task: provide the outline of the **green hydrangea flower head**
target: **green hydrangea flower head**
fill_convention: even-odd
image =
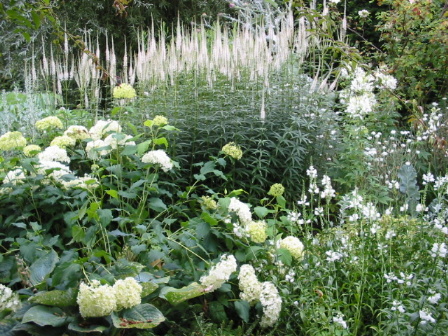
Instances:
[[[61,120],[58,117],[54,116],[50,116],[39,120],[35,123],[36,130],[37,129],[41,131],[44,131],[59,128],[57,129],[61,129],[63,128],[63,124]]]
[[[113,92],[113,97],[116,99],[132,99],[136,97],[136,92],[134,88],[129,84],[125,83],[123,83],[119,85],[114,87]]]
[[[240,147],[233,142],[231,142],[223,146],[222,151],[224,154],[229,156],[237,160],[241,159],[242,155],[242,151]]]
[[[12,150],[25,147],[27,142],[27,141],[23,136],[21,132],[15,131],[13,132],[8,132],[4,134],[0,137],[0,150]]]
[[[285,190],[284,186],[282,184],[278,183],[271,185],[269,192],[267,194],[275,197],[282,196]]]

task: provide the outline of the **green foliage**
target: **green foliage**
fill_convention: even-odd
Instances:
[[[382,47],[383,53],[378,55],[378,60],[387,64],[391,67],[392,74],[398,79],[400,92],[407,100],[415,100],[416,105],[423,106],[431,102],[439,100],[447,94],[448,90],[448,46],[447,34],[448,20],[445,2],[441,0],[431,1],[417,1],[413,2],[388,0],[381,3],[391,9],[380,13],[377,28],[381,33]]]

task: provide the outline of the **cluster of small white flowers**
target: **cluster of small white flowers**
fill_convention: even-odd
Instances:
[[[23,172],[22,168],[17,168],[13,170],[8,172],[5,177],[3,181],[4,184],[7,183],[15,185],[21,184],[26,178],[24,171]]]
[[[280,315],[282,303],[282,300],[279,294],[277,289],[273,283],[269,282],[263,282],[261,286],[260,301],[262,305],[263,309],[263,315],[259,325],[263,328],[268,327],[274,325],[277,321]]]
[[[365,18],[369,16],[370,12],[368,10],[364,9],[359,11],[358,10],[358,14],[361,18]]]
[[[316,207],[313,212],[315,216],[323,216],[324,212],[324,211],[323,207]]]
[[[66,150],[57,146],[49,146],[42,152],[38,154],[38,158],[40,162],[47,161],[54,161],[70,163],[70,159],[68,155]]]
[[[148,152],[144,155],[143,156],[141,160],[144,163],[149,163],[159,165],[164,172],[167,172],[173,168],[173,164],[171,160],[164,150],[153,150]]]
[[[378,88],[383,89],[395,90],[397,86],[397,82],[396,78],[390,75],[386,74],[382,71],[378,69],[375,73],[376,80],[378,81]]]
[[[90,136],[93,140],[97,140],[101,139],[106,135],[112,132],[119,133],[121,133],[122,129],[118,122],[116,121],[110,120],[104,121],[106,120],[98,120],[95,125],[91,127],[89,131],[90,135]]]
[[[411,281],[413,278],[413,274],[407,275],[402,272],[400,272],[400,277],[397,276],[392,272],[389,273],[384,275],[385,278],[387,283],[391,283],[391,282],[395,281],[399,284],[405,284],[408,286],[409,286],[413,283]]]
[[[7,309],[10,310],[15,311],[21,307],[21,303],[18,294],[13,292],[10,288],[0,284],[0,312],[1,312]]]
[[[374,94],[370,92],[359,95],[348,97],[348,101],[346,111],[352,118],[357,118],[362,119],[366,115],[373,112],[377,102],[376,98]]]
[[[77,299],[77,304],[79,305],[80,313],[84,318],[89,317],[97,317],[106,316],[110,314],[117,309],[117,304],[115,296],[115,292],[111,286],[107,285],[100,285],[100,282],[96,280],[93,280],[90,286],[82,282],[80,285],[78,294]]]
[[[341,103],[346,104],[346,113],[352,118],[356,118],[363,119],[365,115],[373,113],[377,102],[374,92],[374,88],[394,90],[397,85],[396,79],[393,77],[384,73],[383,69],[377,69],[374,73],[374,75],[368,73],[360,67],[355,68],[351,77],[351,81],[348,87],[340,92]],[[365,10],[358,12],[360,16],[364,17],[368,16],[369,12]]]
[[[111,148],[107,145],[105,141],[100,139],[96,139],[98,140],[93,140],[88,142],[86,145],[85,150],[88,158],[92,160],[97,160],[101,157],[107,155],[111,152]]]
[[[310,179],[314,179],[317,178],[317,170],[313,167],[315,166],[311,166],[307,169],[306,173],[308,177],[309,175]]]
[[[336,315],[338,316],[333,317],[333,322],[340,325],[343,329],[347,329],[348,327],[346,321],[344,319],[344,315],[341,313],[340,313]]]
[[[115,291],[115,296],[118,310],[130,308],[137,305],[141,303],[141,296],[143,289],[141,285],[132,277],[128,277],[124,279],[117,280],[113,286],[113,290]]]
[[[405,312],[405,308],[404,307],[400,301],[394,300],[392,304],[391,311],[399,311],[397,312],[403,313]]]
[[[291,283],[294,283],[295,282],[295,278],[296,274],[292,269],[290,270],[289,270],[287,274],[285,276],[285,280]]]
[[[300,206],[308,206],[311,204],[307,201],[307,197],[304,193],[301,197],[301,199],[297,201],[297,204]]]
[[[335,191],[332,187],[331,182],[331,178],[326,175],[324,175],[322,179],[322,185],[324,186],[324,190],[321,193],[321,197],[324,198],[331,198],[335,197]]]
[[[344,257],[344,254],[336,251],[326,251],[327,258],[326,259],[327,261],[332,262],[339,260],[343,257]]]
[[[82,282],[80,285],[76,303],[79,305],[80,313],[84,318],[89,317],[97,317],[106,316],[110,314],[114,311],[120,310],[124,308],[130,308],[139,304],[141,301],[142,286],[132,277],[121,280],[117,280],[113,286],[107,285],[101,285],[98,280],[92,280],[90,286]]]
[[[288,236],[278,241],[277,242],[277,247],[285,249],[289,251],[293,258],[300,260],[303,259],[304,251],[304,246],[302,242],[296,237],[292,236]]]
[[[255,274],[255,271],[252,265],[247,264],[241,265],[240,271],[238,276],[239,284],[239,289],[241,290],[240,297],[241,299],[246,301],[252,304],[259,300],[262,287]]]
[[[437,304],[442,297],[443,296],[439,293],[437,293],[432,290],[430,290],[430,292],[432,295],[427,298],[428,302],[430,302],[432,304]]]
[[[62,184],[65,189],[81,188],[82,189],[89,190],[93,190],[99,187],[99,182],[96,178],[91,176],[87,174],[86,173],[84,177],[80,177],[72,180],[66,181],[61,181]]]
[[[377,210],[377,209],[373,203],[369,202],[361,207],[361,211],[365,219],[372,220],[378,220],[380,217],[381,219],[381,215]]]
[[[121,133],[113,133],[109,135],[104,139],[104,143],[108,146],[109,146],[113,149],[117,149],[119,145],[120,146],[131,145],[135,145],[135,142],[131,140],[132,136]]]
[[[437,322],[436,321],[431,315],[429,311],[425,309],[419,311],[420,323],[421,324],[423,325],[429,323],[427,322],[433,323]]]
[[[445,243],[434,243],[432,248],[431,251],[431,256],[435,258],[435,257],[439,257],[444,258],[448,253],[447,247]]]
[[[76,140],[82,140],[86,139],[90,137],[88,130],[84,126],[72,125],[67,128],[67,129],[64,133],[64,135],[72,138]]]
[[[301,213],[299,212],[294,212],[292,211],[287,214],[287,218],[291,223],[295,223],[301,225],[305,223],[305,220],[301,218]]]
[[[62,181],[62,178],[64,175],[71,174],[69,167],[65,165],[58,162],[52,161],[40,161],[39,165],[37,167],[37,173],[46,176],[53,179],[57,181]],[[49,175],[46,171],[50,171]],[[48,182],[49,181],[44,181],[44,183]]]
[[[228,207],[228,211],[236,213],[240,221],[244,226],[252,221],[252,216],[249,205],[245,204],[233,196],[230,200],[230,203]]]
[[[422,174],[424,175],[422,176],[423,182],[421,182],[425,185],[429,183],[435,182],[435,180],[434,175],[430,172],[426,174]]]
[[[202,276],[199,281],[205,287],[207,292],[212,292],[220,288],[223,284],[229,280],[231,274],[236,271],[237,267],[236,258],[232,255],[223,255],[218,263],[214,266],[213,266],[208,275]]]
[[[444,188],[448,185],[448,175],[446,175],[442,177],[437,177],[435,182],[434,185],[434,190],[440,190]]]

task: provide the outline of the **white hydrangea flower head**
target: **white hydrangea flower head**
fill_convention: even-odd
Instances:
[[[275,285],[271,282],[263,282],[261,288],[260,297],[260,301],[262,305],[263,309],[263,315],[259,325],[263,328],[273,326],[277,321],[280,315],[282,303],[282,300]]]
[[[236,258],[232,255],[227,255],[225,254],[221,256],[220,261],[216,265],[212,267],[208,274],[201,277],[199,281],[205,287],[207,292],[212,292],[221,287],[224,283],[228,281],[232,273],[236,271],[237,267]]]
[[[116,281],[113,287],[115,294],[117,305],[118,310],[130,308],[135,306],[141,303],[142,286],[132,277],[128,277],[125,279],[121,279]]]
[[[57,146],[48,146],[43,152],[39,153],[37,157],[38,157],[39,161],[54,161],[61,162],[70,163],[70,159],[68,155],[66,150]]]
[[[77,298],[77,304],[79,305],[80,313],[84,318],[89,317],[100,317],[109,315],[117,309],[116,295],[114,288],[108,285],[100,285],[99,281],[93,280],[91,285],[88,285],[82,282],[79,288],[79,292]]]
[[[26,178],[25,174],[22,168],[16,168],[16,169],[9,171],[6,175],[3,181],[3,183],[9,183],[15,185],[22,184],[23,182]]]
[[[122,84],[115,86],[113,90],[113,97],[116,99],[132,99],[136,97],[136,91],[130,84],[126,83],[122,83]]]
[[[67,129],[64,133],[64,135],[72,138],[76,140],[82,140],[86,139],[90,137],[89,131],[84,126],[72,125],[67,128]]]
[[[40,161],[39,165],[37,167],[37,173],[43,175],[47,175],[47,170],[53,170],[48,175],[49,178],[53,178],[54,180],[62,182],[63,180],[62,178],[64,175],[71,174],[69,167],[65,165],[58,162],[52,161]]]
[[[104,140],[105,144],[111,146],[112,149],[117,149],[119,145],[120,146],[131,145],[135,145],[135,141],[131,141],[132,137],[132,136],[120,133],[112,133],[107,136]]]
[[[91,176],[87,174],[84,175],[86,176],[81,177],[68,181],[66,181],[62,180],[61,182],[63,185],[65,189],[70,189],[79,188],[87,190],[92,190],[96,189],[100,185],[98,180],[94,177]]]
[[[111,120],[98,120],[95,125],[90,128],[89,132],[92,139],[95,140],[103,139],[104,136],[112,132],[119,133],[121,133],[122,129],[120,125],[117,121]]]
[[[104,140],[98,139],[99,140],[94,140],[87,143],[86,146],[85,150],[87,154],[87,157],[92,160],[96,160],[103,156],[108,155],[111,151],[111,150],[108,146]],[[97,149],[102,148],[101,151]]]
[[[233,197],[230,199],[230,203],[228,209],[229,212],[235,212],[242,224],[247,224],[251,222],[252,221],[252,217],[249,205],[246,204],[240,201],[237,198]]]
[[[76,143],[76,139],[73,138],[65,135],[61,136],[58,136],[53,139],[50,144],[50,146],[56,146],[64,149],[67,147],[71,147],[75,145]]]
[[[14,293],[10,288],[0,284],[0,312],[7,310],[17,311],[21,306],[21,302],[17,293]]]
[[[148,163],[160,165],[161,169],[165,172],[167,172],[173,168],[173,164],[171,160],[164,150],[153,150],[148,152],[142,157],[141,161],[144,163]]]
[[[253,304],[259,300],[262,287],[256,276],[253,266],[247,264],[241,265],[240,271],[238,276],[239,284],[239,289],[241,290],[240,297],[241,299]]]
[[[304,251],[304,246],[302,242],[296,237],[292,236],[288,236],[278,241],[278,247],[286,249],[291,253],[292,257],[298,260],[302,260],[303,259]]]

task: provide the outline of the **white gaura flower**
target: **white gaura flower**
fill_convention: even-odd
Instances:
[[[206,292],[212,292],[220,288],[223,284],[229,280],[231,274],[236,271],[237,267],[236,258],[232,255],[223,255],[218,263],[210,270],[208,275],[204,275],[199,280],[202,286],[206,287]]]

